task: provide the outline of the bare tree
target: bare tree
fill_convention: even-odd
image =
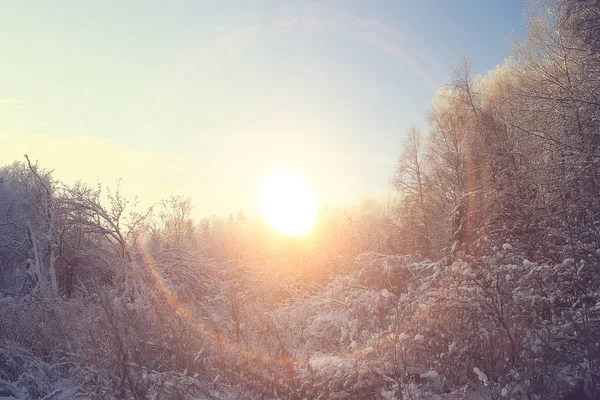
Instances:
[[[173,247],[180,248],[187,241],[193,244],[194,225],[191,216],[192,207],[191,200],[182,196],[178,196],[173,195],[160,203],[160,216],[162,223],[163,239],[169,247]]]
[[[106,238],[116,254],[122,259],[128,262],[132,262],[132,256],[130,250],[131,240],[136,230],[142,223],[150,212],[140,213],[135,210],[129,210],[129,202],[120,195],[119,184],[114,194],[108,190],[105,199],[102,198],[102,188],[99,183],[97,189],[93,189],[78,181],[72,187],[64,187],[65,194],[62,202],[70,219],[70,223],[79,227],[84,232],[98,235]]]
[[[414,201],[419,215],[416,219],[420,221],[421,229],[417,234],[423,238],[425,256],[430,256],[431,246],[429,232],[429,225],[426,201],[427,192],[426,181],[427,177],[424,170],[423,149],[423,145],[421,137],[421,132],[417,127],[413,126],[409,130],[408,136],[403,145],[403,149],[401,155],[397,161],[395,173],[391,180],[392,185],[403,195],[407,201]]]

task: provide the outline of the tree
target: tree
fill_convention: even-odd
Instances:
[[[170,247],[180,248],[185,243],[192,246],[194,242],[194,228],[193,221],[191,217],[191,213],[192,209],[191,200],[182,196],[172,196],[160,202],[160,217],[163,225],[162,229],[165,243]]]
[[[73,186],[64,188],[64,195],[61,200],[70,225],[85,233],[97,235],[106,239],[109,246],[114,249],[114,253],[121,259],[128,262],[132,262],[132,256],[130,250],[130,241],[136,230],[142,223],[151,210],[141,215],[135,210],[129,211],[129,202],[120,195],[119,182],[114,194],[108,189],[105,202],[102,197],[102,187],[99,183],[97,188],[93,189],[81,182],[76,182]]]
[[[397,162],[395,173],[390,182],[403,196],[404,201],[415,204],[418,215],[417,219],[419,223],[416,234],[422,238],[423,248],[423,256],[429,257],[431,250],[431,246],[429,232],[429,226],[427,206],[426,201],[427,192],[426,183],[427,177],[424,170],[423,147],[421,136],[421,132],[417,127],[413,126],[409,129],[408,138],[404,141],[402,152]]]
[[[236,218],[237,221],[240,222],[245,222],[246,220],[245,214],[244,214],[243,210],[240,210],[237,215]]]
[[[22,267],[25,266],[29,243],[26,232],[27,228],[27,216],[28,208],[26,199],[18,189],[4,181],[2,177],[5,171],[0,169],[0,291],[8,293],[16,294],[23,283]]]

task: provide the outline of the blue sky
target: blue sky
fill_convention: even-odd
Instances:
[[[448,81],[451,68],[463,55],[471,56],[476,72],[482,73],[505,60],[513,36],[521,37],[524,3],[516,0],[496,1],[426,1],[239,2],[165,1],[66,1],[58,3],[25,1],[1,5],[0,25],[0,165],[22,157],[25,152],[68,182],[79,178],[93,183],[98,178],[110,186],[120,177],[125,192],[152,203],[172,193],[190,195],[198,215],[257,210],[257,189],[262,178],[269,169],[288,168],[304,176],[313,186],[321,204],[348,204],[386,191],[403,136],[412,123],[422,126],[437,85]]]

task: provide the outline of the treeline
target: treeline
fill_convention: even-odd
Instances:
[[[191,199],[173,195],[146,209],[140,209],[135,198],[132,202],[120,195],[119,182],[114,189],[97,184],[96,188],[81,182],[65,184],[53,176],[51,171],[33,163],[28,158],[0,168],[0,290],[9,295],[38,294],[51,297],[63,296],[70,297],[89,284],[111,283],[115,265],[132,264],[144,254],[154,256],[177,251],[200,254],[225,263],[257,263],[266,267],[270,265],[280,273],[303,274],[313,280],[326,281],[353,261],[359,253],[370,250],[392,254],[397,252],[398,233],[393,218],[397,208],[396,198],[389,198],[385,203],[369,198],[350,210],[335,208],[322,209],[310,238],[288,238],[272,229],[260,218],[246,218],[242,212],[227,217],[213,216],[194,222]],[[282,267],[283,263],[293,265],[288,270]]]
[[[391,182],[403,197],[399,215],[403,252],[441,261],[445,272],[429,281],[416,280],[429,289],[408,297],[408,305],[418,297],[431,306],[427,326],[454,333],[455,344],[463,342],[467,357],[458,356],[449,365],[485,369],[491,382],[515,382],[512,387],[520,387],[526,374],[530,390],[544,398],[557,397],[561,391],[579,387],[573,398],[597,397],[600,392],[600,290],[600,4],[596,1],[535,1],[528,13],[525,42],[516,44],[505,62],[483,76],[473,76],[469,61],[463,61],[454,69],[452,82],[440,88],[432,104],[427,131],[411,128]],[[429,356],[448,354],[448,349],[436,349]],[[424,315],[410,312],[403,317],[414,320]],[[497,394],[505,396],[500,384]]]
[[[441,87],[433,100],[426,133],[415,127],[410,130],[391,182],[403,196],[402,220],[406,235],[405,251],[437,259],[449,255],[456,258],[458,254],[483,254],[499,243],[514,242],[530,257],[557,262],[567,257],[596,262],[599,235],[598,226],[600,183],[599,167],[600,159],[600,46],[599,9],[596,1],[564,1],[533,3],[527,22],[525,43],[518,44],[505,62],[483,76],[473,76],[470,63],[464,60],[454,69],[452,83]]]

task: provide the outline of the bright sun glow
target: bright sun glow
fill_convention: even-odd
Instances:
[[[287,235],[299,235],[308,232],[312,227],[316,219],[317,210],[316,205],[316,198],[313,192],[306,182],[297,175],[287,171],[276,171],[267,175],[262,184],[260,190],[260,204],[262,212],[268,222],[278,230]]]

